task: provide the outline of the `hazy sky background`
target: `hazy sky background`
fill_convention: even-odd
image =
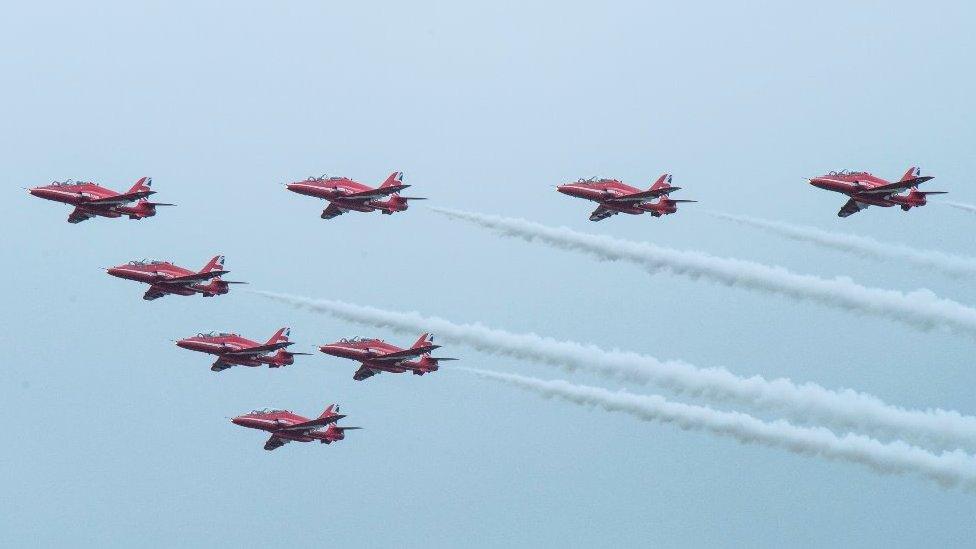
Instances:
[[[768,263],[823,276],[848,275],[865,285],[904,290],[923,287],[965,303],[976,304],[973,285],[907,266],[870,262],[788,241],[709,217],[706,209],[785,220],[972,256],[975,216],[936,204],[909,212],[873,208],[841,221],[842,196],[811,188],[803,178],[842,168],[864,169],[891,179],[917,163],[952,200],[974,203],[976,9],[968,2],[667,3],[499,2],[8,3],[0,20],[0,162],[6,183],[0,201],[4,266],[3,401],[5,434],[0,481],[0,545],[81,546],[733,546],[941,546],[970,544],[976,534],[976,497],[910,477],[880,477],[854,465],[831,463],[542,399],[459,372],[351,380],[356,364],[317,354],[284,369],[209,370],[211,358],[177,348],[170,340],[217,328],[260,340],[287,324],[300,352],[343,336],[368,335],[408,344],[414,338],[359,327],[267,301],[236,288],[224,297],[141,300],[145,286],[109,277],[100,268],[150,256],[198,268],[216,253],[226,254],[231,279],[250,281],[250,287],[407,310],[641,352],[734,371],[869,391],[896,405],[976,411],[974,341],[940,332],[923,334],[894,323],[587,258],[493,235],[416,207],[393,217],[349,214],[326,223],[318,217],[324,203],[284,191],[280,183],[329,172],[376,184],[397,169],[428,204],[516,216],[587,231]],[[179,203],[153,219],[64,222],[71,208],[27,196],[22,188],[71,177],[125,190],[141,175],[151,175],[160,201]],[[614,176],[644,188],[666,170],[683,189],[673,197],[701,200],[668,218],[618,216],[598,224],[586,221],[594,205],[559,195],[550,186],[586,175]],[[261,449],[267,435],[231,425],[227,418],[268,404],[311,415],[338,401],[360,430],[334,446],[290,444],[270,454]],[[459,364],[549,378],[568,377],[556,370],[448,346],[440,354],[464,358]],[[620,386],[585,374],[573,382]]]

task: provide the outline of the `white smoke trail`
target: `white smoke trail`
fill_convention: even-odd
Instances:
[[[631,352],[605,350],[596,346],[544,337],[531,333],[514,333],[477,324],[459,324],[437,317],[426,317],[414,312],[398,312],[329,300],[318,300],[267,292],[255,292],[260,295],[295,307],[326,314],[346,321],[413,334],[426,331],[436,333],[439,339],[468,346],[479,351],[560,367],[567,371],[583,370],[611,378],[644,384],[653,383],[676,393],[708,399],[713,402],[730,403],[783,414],[797,421],[822,423],[840,430],[857,430],[885,438],[899,438],[945,449],[976,448],[976,417],[940,409],[922,411],[905,409],[887,404],[875,396],[850,390],[833,391],[812,383],[798,384],[784,378],[768,380],[760,376],[742,378],[722,368],[701,369],[681,361],[665,361]]]
[[[794,273],[786,269],[743,260],[716,257],[699,252],[670,249],[654,245],[577,232],[565,227],[551,227],[524,220],[431,207],[435,212],[497,231],[503,235],[539,242],[558,248],[587,253],[601,259],[627,261],[641,266],[651,272],[665,271],[695,279],[703,278],[722,284],[816,302],[836,308],[889,319],[925,331],[937,328],[948,329],[976,339],[976,309],[939,297],[929,290],[921,289],[907,293],[863,286],[846,277],[830,279]]]
[[[976,206],[968,204],[948,201],[939,201],[938,203],[944,204],[954,208],[962,210],[971,213],[976,213]]]
[[[885,443],[862,435],[850,434],[839,436],[827,429],[797,427],[785,421],[766,422],[744,413],[719,411],[706,407],[673,402],[656,395],[638,395],[624,391],[613,392],[602,388],[572,384],[561,380],[550,381],[515,375],[464,368],[482,377],[518,387],[546,397],[557,397],[575,404],[602,408],[607,411],[625,413],[644,421],[672,424],[682,429],[708,432],[719,436],[732,438],[744,444],[754,444],[780,448],[799,455],[818,456],[831,460],[860,464],[882,474],[901,474],[912,473],[934,481],[944,488],[958,487],[976,493],[976,459],[960,450],[935,454],[900,441]]]
[[[976,274],[976,258],[948,254],[936,251],[922,250],[903,245],[886,243],[867,237],[827,231],[821,229],[750,217],[721,213],[710,213],[712,216],[762,230],[768,233],[797,241],[811,243],[821,247],[840,251],[875,260],[898,260],[935,270],[952,277],[970,277]]]

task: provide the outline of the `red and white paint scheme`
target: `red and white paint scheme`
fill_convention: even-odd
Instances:
[[[411,371],[416,375],[421,375],[438,370],[440,361],[458,360],[454,358],[436,358],[430,356],[430,352],[441,346],[433,344],[433,336],[424,332],[410,348],[404,349],[378,339],[358,338],[344,339],[319,347],[322,353],[361,362],[361,366],[352,377],[359,382],[381,372],[400,373]]]
[[[211,371],[218,372],[234,366],[260,367],[267,364],[271,369],[294,364],[294,355],[306,355],[310,353],[290,353],[285,349],[295,343],[289,340],[290,329],[281,327],[264,345],[245,338],[237,334],[212,332],[206,334],[202,333],[177,341],[176,345],[185,349],[219,356],[211,367]]]
[[[46,199],[76,206],[67,219],[69,223],[78,223],[99,216],[110,218],[125,216],[136,220],[156,215],[156,206],[172,206],[173,204],[150,202],[147,198],[156,192],[151,190],[151,177],[141,177],[126,193],[119,193],[90,182],[56,181],[48,185],[27,189],[29,194]],[[136,205],[128,205],[134,201]]]
[[[677,203],[697,202],[693,200],[673,200],[668,197],[670,193],[680,189],[671,185],[672,178],[671,174],[663,174],[645,192],[615,179],[596,178],[584,179],[555,187],[560,193],[597,202],[599,206],[590,214],[589,221],[599,221],[620,213],[635,215],[650,213],[654,218],[677,212]]]
[[[286,184],[287,189],[296,193],[327,200],[331,203],[321,214],[321,219],[331,219],[349,211],[369,212],[378,211],[388,215],[408,209],[408,200],[421,200],[425,198],[400,196],[399,192],[411,186],[402,183],[403,176],[402,172],[393,172],[378,188],[373,188],[345,177],[310,177],[305,180]],[[390,196],[385,200],[381,199]]]
[[[917,186],[934,178],[931,176],[921,176],[919,167],[910,167],[899,181],[893,183],[866,172],[850,171],[830,172],[825,175],[809,179],[810,184],[819,188],[847,195],[851,198],[838,212],[838,217],[847,217],[872,205],[883,207],[900,206],[902,210],[908,212],[911,208],[927,205],[926,196],[933,194],[947,194],[940,191],[918,191]],[[897,194],[910,189],[908,195]]]
[[[126,264],[106,269],[109,275],[148,284],[151,286],[142,297],[146,300],[153,300],[168,294],[187,296],[201,293],[205,298],[228,293],[230,284],[246,284],[242,282],[221,280],[221,276],[230,272],[224,269],[224,256],[219,255],[214,257],[199,271],[194,271],[178,266],[166,261],[149,260],[131,261]]]
[[[291,441],[306,442],[317,440],[324,444],[328,444],[343,439],[347,430],[362,429],[358,427],[340,427],[335,423],[346,416],[338,413],[339,409],[338,405],[330,405],[317,419],[310,419],[286,410],[267,409],[255,411],[236,417],[231,420],[235,425],[272,432],[271,436],[265,444],[264,449],[269,451],[274,450]],[[326,427],[325,431],[320,429]]]

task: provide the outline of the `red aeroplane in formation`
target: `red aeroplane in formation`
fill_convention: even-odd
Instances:
[[[338,405],[330,405],[318,418],[314,419],[305,418],[290,411],[269,409],[259,410],[233,418],[231,421],[235,424],[246,427],[271,432],[271,436],[265,444],[264,449],[269,451],[274,450],[291,441],[306,442],[318,440],[325,445],[343,439],[347,430],[362,429],[358,427],[340,427],[335,423],[346,416],[339,413]],[[325,430],[320,429],[327,426]]]
[[[321,219],[331,219],[349,211],[369,212],[376,211],[389,215],[399,211],[408,210],[408,200],[421,200],[425,198],[400,196],[399,192],[411,186],[402,183],[403,172],[393,172],[378,188],[373,188],[345,177],[310,177],[305,180],[286,184],[287,189],[293,192],[330,201],[330,205],[321,213]],[[381,199],[390,196],[385,200]]]
[[[146,300],[153,300],[168,294],[188,296],[199,293],[206,297],[211,297],[228,293],[230,284],[245,284],[242,282],[221,280],[221,276],[230,272],[224,269],[224,256],[220,255],[214,257],[198,272],[177,266],[169,262],[153,260],[131,261],[126,264],[106,269],[109,275],[151,285],[142,298]]]
[[[142,177],[126,193],[119,193],[90,182],[56,181],[48,185],[27,189],[30,194],[45,199],[69,204],[75,207],[67,219],[69,223],[78,223],[99,216],[110,218],[117,218],[124,215],[136,220],[156,215],[156,206],[172,206],[173,204],[151,202],[146,199],[156,192],[151,190],[151,177]],[[129,206],[133,202],[137,203],[133,206]]]
[[[599,221],[620,213],[635,215],[650,213],[654,218],[676,213],[678,203],[697,202],[693,200],[673,200],[668,197],[670,193],[680,189],[671,185],[672,175],[663,173],[648,190],[643,191],[615,179],[597,178],[583,179],[555,187],[563,194],[596,202],[600,205],[590,214],[589,221]],[[659,198],[657,202],[652,201]]]
[[[850,171],[830,172],[825,175],[809,179],[810,184],[816,187],[840,193],[851,197],[838,212],[838,217],[847,217],[872,205],[883,207],[900,206],[902,210],[908,212],[911,208],[927,205],[927,195],[947,193],[942,191],[918,191],[917,186],[934,178],[931,176],[921,176],[919,167],[910,167],[899,181],[893,183],[866,172]],[[906,190],[911,190],[907,195],[898,194]]]
[[[271,369],[293,364],[295,355],[306,355],[310,353],[291,353],[285,349],[295,343],[289,340],[290,329],[281,327],[264,345],[236,334],[212,332],[206,334],[200,333],[195,336],[178,340],[175,345],[190,350],[219,356],[211,367],[211,371],[218,372],[233,366],[259,367],[267,364]]]
[[[334,356],[358,361],[362,364],[352,377],[359,382],[381,372],[400,373],[411,371],[416,375],[421,375],[438,370],[440,361],[458,360],[454,358],[436,358],[430,356],[430,352],[441,346],[433,344],[433,336],[424,332],[410,348],[404,349],[378,339],[360,338],[343,339],[320,347],[320,352]]]

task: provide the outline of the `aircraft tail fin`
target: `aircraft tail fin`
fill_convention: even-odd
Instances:
[[[913,166],[908,169],[900,180],[901,182],[912,180],[920,177],[920,167]]]
[[[432,343],[433,339],[432,335],[426,332],[421,334],[419,338],[416,341],[410,348],[416,348],[426,346]]]
[[[402,183],[403,176],[402,172],[394,172],[379,186],[382,188],[394,186],[403,184]]]
[[[337,404],[330,404],[318,417],[317,419],[323,419],[331,417],[338,414],[339,408]]]
[[[200,273],[207,273],[218,270],[223,270],[224,259],[225,259],[223,255],[216,255],[201,269]]]
[[[290,330],[287,326],[280,329],[267,341],[266,345],[273,345],[282,342],[287,342],[290,334]]]
[[[151,177],[143,177],[136,181],[136,183],[124,194],[134,194],[132,193],[151,191],[151,185],[152,181]]]
[[[671,174],[665,173],[660,176],[652,185],[649,190],[656,190],[670,188],[671,186],[672,177]]]

